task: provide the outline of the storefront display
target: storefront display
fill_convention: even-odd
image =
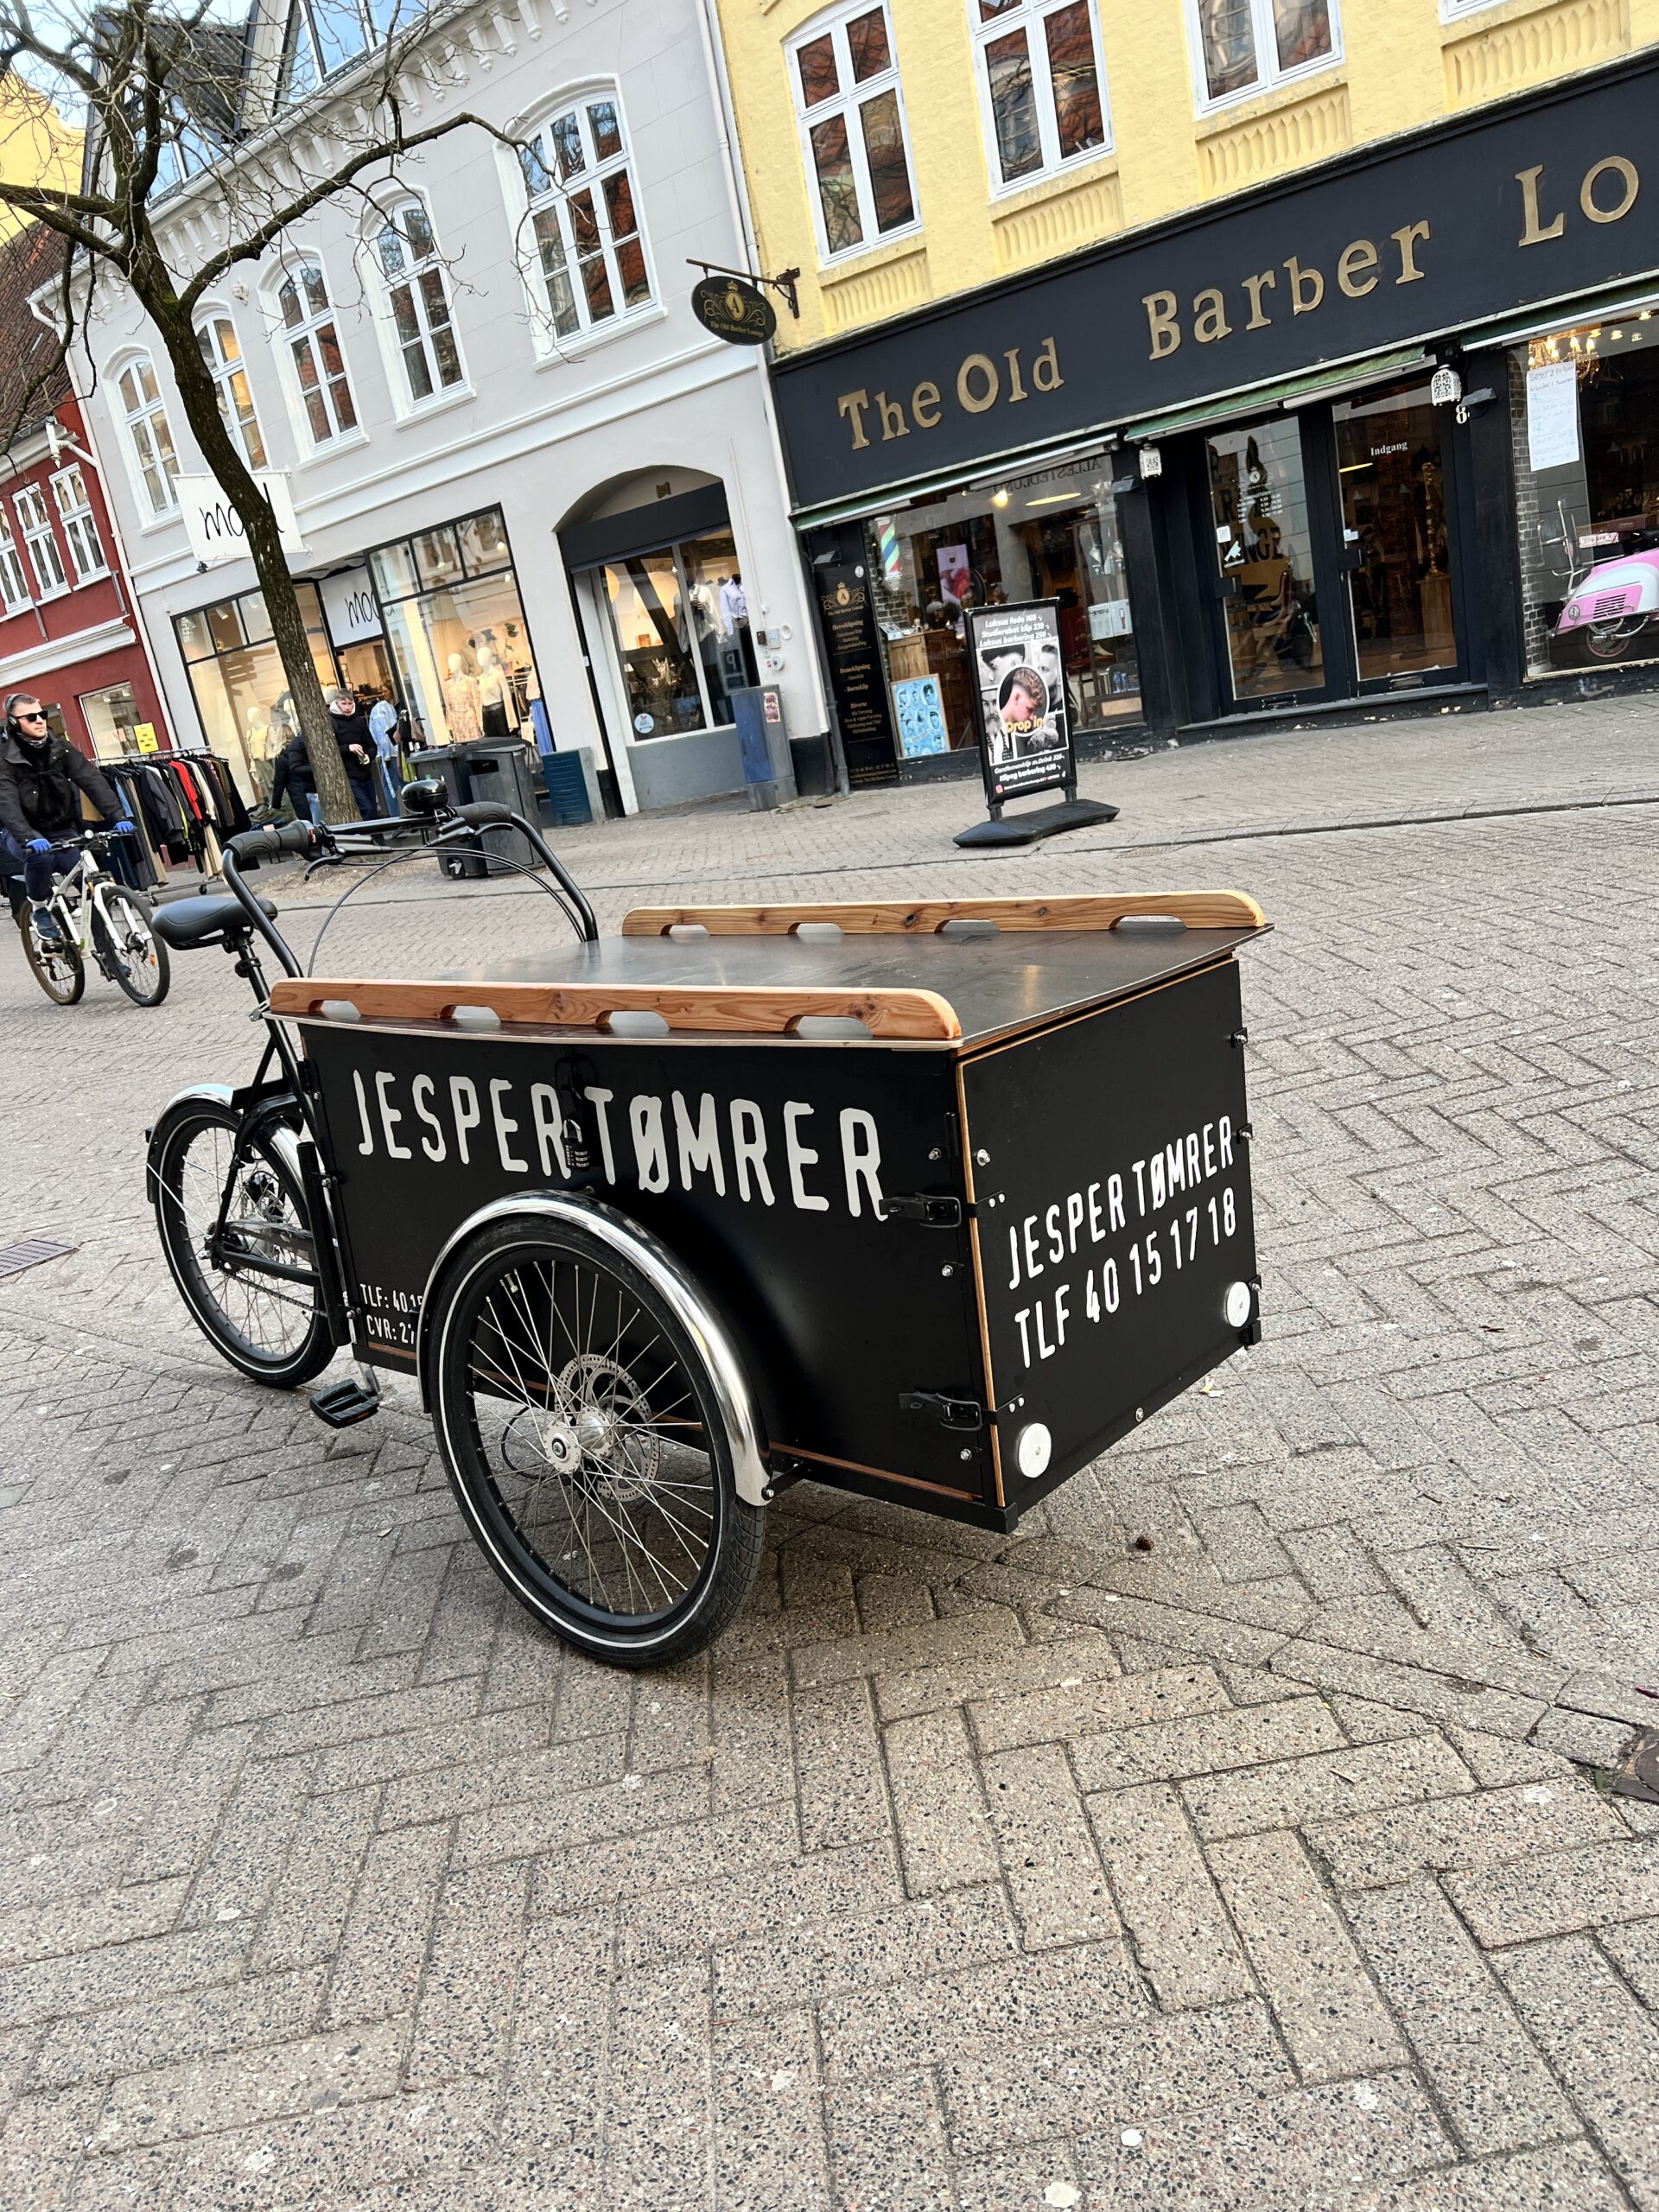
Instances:
[[[268,798],[276,757],[298,728],[291,695],[262,594],[256,590],[175,617],[175,627],[209,751],[228,762],[245,803],[257,805]],[[315,585],[300,581],[295,587],[319,680],[327,689],[339,681]]]
[[[1070,465],[943,493],[869,518],[864,527],[867,564],[899,752],[906,760],[976,747],[972,678],[964,646],[965,616],[973,608],[1049,598],[1058,602],[1061,696],[1072,727],[1078,732],[1103,731],[1139,714],[1139,679],[1124,557],[1105,455],[1097,454]]]
[[[1596,323],[1541,335],[1511,350],[1511,406],[1528,673],[1536,675],[1560,668],[1659,659],[1659,319],[1649,304]]]
[[[531,702],[542,696],[502,515],[494,508],[376,549],[367,558],[397,674],[417,746],[431,746],[517,734],[531,742]]]
[[[601,574],[615,645],[624,677],[632,735],[639,740],[730,726],[735,718],[730,694],[758,681],[748,610],[733,533],[728,527],[604,564]]]
[[[154,725],[143,725],[132,684],[123,683],[80,695],[77,702],[97,758],[109,760],[155,749]],[[140,729],[147,730],[150,743],[144,745]]]

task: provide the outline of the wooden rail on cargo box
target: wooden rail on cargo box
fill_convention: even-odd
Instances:
[[[989,921],[1003,931],[1104,931],[1130,918],[1171,917],[1190,928],[1260,928],[1266,919],[1258,904],[1246,894],[1231,889],[1030,898],[957,899],[913,902],[832,902],[821,904],[644,907],[630,911],[621,926],[625,938],[658,937],[681,927],[701,927],[713,935],[783,935],[809,925],[835,924],[849,934],[933,935],[952,922]]]

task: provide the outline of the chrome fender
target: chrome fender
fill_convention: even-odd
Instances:
[[[153,1190],[156,1157],[175,1115],[190,1105],[207,1103],[230,1111],[234,1094],[232,1087],[223,1084],[200,1084],[185,1088],[170,1098],[149,1129],[146,1164],[146,1186]],[[297,1185],[302,1184],[297,1138],[293,1131],[276,1123],[268,1131],[270,1143]]]
[[[442,1335],[432,1336],[432,1289],[451,1254],[474,1232],[492,1222],[521,1214],[536,1215],[594,1235],[646,1278],[692,1338],[704,1360],[733,1454],[737,1493],[753,1507],[766,1504],[768,1481],[758,1409],[734,1344],[692,1276],[663,1243],[619,1211],[595,1199],[558,1192],[504,1197],[474,1211],[446,1241],[426,1280],[417,1325],[416,1355],[423,1407],[430,1410],[429,1372],[443,1345]]]

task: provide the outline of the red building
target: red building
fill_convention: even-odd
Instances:
[[[17,690],[33,691],[56,710],[54,718],[73,744],[96,758],[172,745],[162,703],[137,624],[110,514],[57,337],[29,310],[29,297],[60,277],[67,242],[35,222],[0,245],[0,700]]]

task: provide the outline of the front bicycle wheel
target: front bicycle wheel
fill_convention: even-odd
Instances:
[[[737,1494],[732,1446],[703,1349],[646,1275],[610,1243],[583,1229],[524,1214],[486,1225],[456,1249],[431,1292],[430,1397],[435,1424],[456,1501],[495,1573],[528,1610],[566,1641],[599,1658],[627,1668],[667,1664],[705,1646],[733,1620],[750,1592],[760,1554],[765,1515]]]
[[[149,1160],[152,1196],[162,1245],[174,1279],[197,1325],[226,1359],[251,1378],[276,1388],[293,1388],[311,1379],[329,1363],[335,1348],[324,1307],[313,1236],[302,1191],[267,1128],[238,1153],[238,1118],[231,1109],[192,1099],[158,1131]]]
[[[79,949],[66,935],[56,940],[42,939],[35,925],[32,909],[26,902],[18,916],[18,924],[26,960],[40,987],[54,1003],[68,1007],[79,1001],[85,990],[85,966]],[[62,929],[62,915],[58,919]]]
[[[110,976],[133,1002],[142,1007],[156,1007],[165,999],[171,981],[168,948],[154,933],[149,906],[123,887],[106,887],[93,909],[94,939]]]

